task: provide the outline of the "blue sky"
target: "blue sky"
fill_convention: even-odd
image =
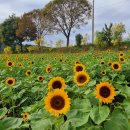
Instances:
[[[110,22],[115,23],[123,22],[126,26],[126,32],[125,37],[127,37],[127,35],[130,31],[130,15],[129,11],[130,5],[130,0],[95,0],[95,31],[100,30],[103,28],[105,23],[110,24]],[[20,16],[25,12],[26,12],[30,11],[34,9],[42,8],[51,0],[0,0],[0,23],[4,21],[5,19],[6,18],[13,13],[14,13],[18,16]],[[87,25],[82,27],[78,30],[74,30],[71,34],[70,43],[73,44],[75,43],[75,35],[79,33],[80,33],[83,35],[87,33],[89,36],[89,41],[91,41],[91,21],[90,19]],[[57,39],[59,39],[66,40],[64,36],[65,35],[59,34],[60,35],[56,35],[46,36],[45,39],[48,42],[53,41],[54,44]],[[91,1],[93,0],[89,0]]]

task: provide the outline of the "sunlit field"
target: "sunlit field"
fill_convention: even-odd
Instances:
[[[50,54],[9,54],[11,55],[3,54],[0,55],[0,109],[0,130],[116,130],[130,130],[130,122],[129,124],[130,115],[130,51],[120,52],[114,52],[110,50],[103,51],[98,52],[93,51],[83,52],[85,53],[63,54],[58,53]]]

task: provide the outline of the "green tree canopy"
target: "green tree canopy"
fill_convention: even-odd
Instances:
[[[1,32],[2,34],[2,43],[3,41],[6,45],[10,45],[17,44],[19,41],[19,39],[16,35],[16,30],[18,26],[19,18],[15,16],[15,14],[12,15],[8,17],[10,18],[8,18],[1,24],[2,28]]]

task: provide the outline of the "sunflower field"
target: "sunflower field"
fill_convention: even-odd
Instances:
[[[0,130],[130,130],[130,51],[119,52],[108,50],[100,52],[92,50],[85,53],[63,54],[59,53],[45,54],[1,54],[0,57]]]

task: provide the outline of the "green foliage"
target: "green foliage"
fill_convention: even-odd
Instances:
[[[105,34],[102,32],[96,32],[96,37],[94,43],[94,44],[100,46],[98,47],[102,47],[106,44],[105,41]]]
[[[101,32],[97,32],[96,34],[96,38],[94,42],[95,44],[101,47],[105,45],[111,46],[112,44],[111,45],[112,37],[112,24],[109,25],[109,28],[105,23],[105,26]]]
[[[113,43],[112,41],[113,45],[120,44],[122,43],[122,37],[124,36],[122,36],[125,31],[125,25],[122,23],[116,23],[118,24],[114,24],[112,27],[112,33]]]
[[[56,41],[56,47],[60,48],[63,44],[64,42],[64,41],[60,39]]]
[[[6,44],[7,45],[11,45],[17,43],[18,43],[19,40],[17,36],[16,35],[16,30],[18,26],[18,24],[19,18],[17,17],[13,14],[14,15],[9,16],[9,18],[4,21],[1,25],[2,27],[2,35],[3,37],[2,42]]]
[[[6,46],[8,47],[4,48],[4,53],[8,54],[12,54],[12,48],[10,46]]]
[[[45,39],[44,41],[44,37],[40,36],[35,40],[34,39],[34,43],[38,46],[40,52],[41,49],[41,46],[46,44]]]
[[[112,22],[108,27],[105,23],[105,26],[102,31],[102,32],[104,35],[104,41],[107,45],[108,43],[108,47],[109,46],[113,45],[111,44],[112,38],[112,25],[113,27]]]
[[[130,81],[129,76],[130,72],[128,66],[130,65],[130,61],[129,57],[130,53],[129,51],[124,52],[125,57],[127,61],[121,63],[122,68],[119,72],[115,72],[110,65],[109,67],[107,64],[111,57],[113,61],[118,61],[119,57],[117,52],[111,50],[109,53],[105,51],[99,52],[97,53],[91,45],[91,49],[85,53],[80,53],[68,54],[61,53],[41,54],[29,54],[23,55],[19,54],[15,55],[8,55],[4,54],[0,55],[0,60],[3,62],[0,62],[0,85],[1,83],[0,92],[0,130],[64,130],[123,130],[129,130],[130,128],[130,89]],[[66,85],[65,90],[71,100],[71,106],[69,112],[59,116],[55,117],[45,110],[44,100],[48,92],[48,83],[54,76],[60,76],[65,79]],[[99,102],[99,99],[96,98],[95,89],[97,84],[104,81],[109,81],[113,85],[116,90],[116,95],[112,103],[106,104]],[[73,70],[74,64],[78,57],[81,63],[85,65],[87,71],[91,78],[88,84],[83,87],[78,87],[73,78],[74,75]],[[10,87],[6,85],[5,81],[9,77],[15,77],[15,82],[14,86]],[[14,66],[10,68],[6,66],[7,58],[14,62]],[[52,64],[52,73],[45,73],[46,66]],[[24,112],[28,112],[29,116],[27,121],[23,121],[22,116]],[[40,75],[44,75],[44,79],[41,83],[36,79]],[[32,72],[32,75],[26,77],[25,73],[29,68]],[[102,57],[105,63],[104,66],[100,64],[101,60],[100,57]],[[106,70],[106,75],[101,75],[102,70]],[[22,68],[17,65],[19,62],[23,64]],[[34,64],[29,64],[31,60]],[[62,56],[62,63],[60,60]]]
[[[78,34],[75,36],[76,44],[79,48],[81,45],[81,44],[83,37],[81,34]]]
[[[105,121],[108,116],[109,116],[110,110],[107,106],[101,106],[103,107],[98,106],[100,107],[95,107],[91,110],[90,115],[90,116],[95,123],[99,125],[100,124],[104,121]]]

